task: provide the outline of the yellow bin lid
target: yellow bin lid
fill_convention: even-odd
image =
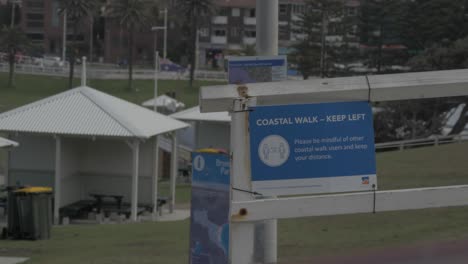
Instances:
[[[200,149],[196,150],[196,152],[203,153],[220,154],[228,154],[228,152],[227,151],[223,149],[209,148],[203,148],[205,149]]]
[[[24,188],[16,190],[15,193],[50,193],[52,192],[52,188],[48,187],[26,187],[28,188]]]

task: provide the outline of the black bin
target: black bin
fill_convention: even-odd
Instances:
[[[52,224],[52,188],[36,187],[25,188],[19,189],[9,193],[8,210],[8,231],[10,236],[17,239],[23,239],[42,240],[50,238],[50,232]]]

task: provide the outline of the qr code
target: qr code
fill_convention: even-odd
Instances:
[[[245,68],[245,70],[248,74],[250,78],[251,79],[256,81],[257,82],[271,82],[272,80],[272,71],[271,67],[248,67],[250,68]]]

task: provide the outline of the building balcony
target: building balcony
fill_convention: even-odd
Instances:
[[[243,40],[243,44],[246,45],[254,45],[256,42],[256,38],[252,37],[244,37]]]
[[[244,17],[244,24],[247,25],[256,25],[256,18],[254,17]]]
[[[228,20],[227,16],[215,16],[213,17],[212,18],[212,24],[225,25],[226,25]]]
[[[339,35],[328,35],[330,36],[326,36],[326,41],[329,42],[341,42],[343,41],[343,37]]]
[[[227,44],[227,37],[225,36],[212,36],[211,39],[211,44]]]

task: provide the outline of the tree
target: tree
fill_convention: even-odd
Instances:
[[[140,30],[145,27],[150,27],[148,11],[144,1],[138,0],[116,0],[111,3],[110,10],[110,15],[118,20],[120,25],[127,31],[128,37],[128,82],[127,91],[133,91],[133,74],[134,52],[134,45],[135,31]]]
[[[405,45],[416,51],[422,51],[444,40],[452,42],[464,37],[468,34],[468,2],[465,0],[416,0],[412,1],[408,1],[409,11],[406,18],[407,26],[403,27],[401,32]]]
[[[196,51],[197,45],[196,45],[199,28],[201,22],[200,17],[209,17],[214,11],[214,6],[211,0],[178,0],[181,13],[182,16],[186,18],[186,25],[189,31],[189,50],[188,54],[191,66],[190,71],[190,76],[189,85],[192,89],[193,86],[194,76],[197,58],[196,57],[197,52]]]
[[[64,16],[66,11],[66,16],[73,26],[73,36],[71,44],[69,46],[69,80],[68,87],[69,89],[73,88],[74,68],[78,51],[77,52],[76,40],[77,42],[78,29],[83,20],[90,17],[96,6],[95,1],[83,0],[60,0],[60,14]]]
[[[0,49],[6,50],[8,59],[9,67],[9,72],[8,87],[12,88],[15,84],[14,83],[14,74],[15,68],[16,56],[18,52],[24,52],[30,45],[30,41],[23,31],[16,27],[8,27],[4,26],[0,32]]]
[[[447,39],[441,43],[435,44],[420,54],[412,58],[408,63],[414,71],[425,71],[444,70],[468,68],[468,36],[451,43]],[[468,97],[465,97],[458,100],[452,100],[452,108],[459,104],[463,104],[465,105],[459,118],[452,129],[449,134],[454,135],[458,134],[464,130],[468,122],[467,114],[468,112]]]
[[[332,43],[326,39],[328,36],[333,35],[343,38],[345,34],[345,16],[343,12],[344,8],[343,1],[337,0],[308,0],[306,3],[306,11],[299,15],[299,19],[293,23],[293,32],[299,35],[301,39],[294,45],[295,51],[291,59],[298,65],[298,68],[304,78],[308,78],[313,72],[318,70],[322,78],[328,76],[330,66],[337,56],[341,43]],[[318,68],[316,62],[318,60]]]
[[[396,59],[394,53],[390,56],[385,56],[383,49],[384,45],[398,44],[402,44],[402,33],[404,28],[412,26],[410,21],[408,19],[411,15],[413,11],[410,7],[410,1],[404,0],[365,0],[361,6],[360,23],[361,43],[368,46],[368,60],[372,66],[376,67],[378,73],[382,72],[384,65]]]

